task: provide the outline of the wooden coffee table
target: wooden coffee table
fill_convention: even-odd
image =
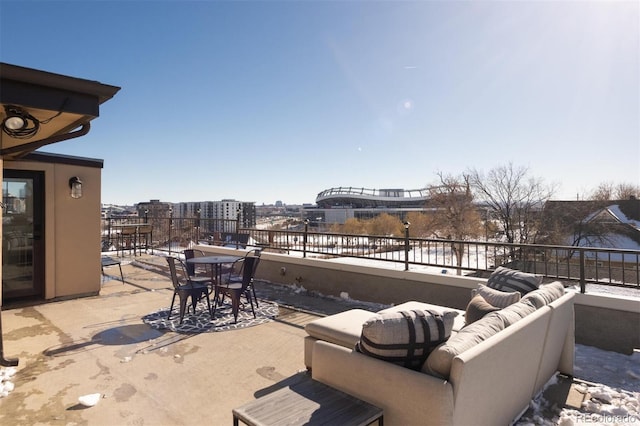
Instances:
[[[312,379],[308,379],[266,395],[233,410],[233,426],[238,426],[240,420],[244,423],[251,426],[262,426],[335,425],[358,425],[365,426],[377,421],[379,426],[383,426],[383,410],[375,406]]]

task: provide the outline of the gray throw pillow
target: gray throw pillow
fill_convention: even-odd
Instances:
[[[537,289],[540,285],[542,281],[542,276],[523,272],[503,267],[498,267],[490,276],[488,279],[487,286],[497,290],[509,292],[518,291],[523,295]]]
[[[510,305],[519,301],[521,297],[520,293],[516,291],[512,292],[501,291],[493,289],[487,286],[482,284],[478,284],[478,287],[472,291],[472,296],[478,295],[482,296],[488,303],[499,308],[504,308]]]
[[[492,305],[485,300],[482,296],[478,294],[472,298],[467,306],[465,316],[465,324],[468,325],[484,317],[488,313],[500,310],[500,308]]]

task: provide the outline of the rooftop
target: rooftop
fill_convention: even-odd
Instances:
[[[152,328],[150,315],[168,307],[172,296],[171,283],[161,267],[164,261],[160,256],[144,256],[136,260],[123,262],[124,285],[116,268],[106,270],[101,295],[32,306],[7,306],[2,314],[5,357],[20,357],[20,363],[12,380],[16,387],[5,397],[0,399],[0,424],[13,424],[230,424],[233,408],[276,389],[308,378],[303,361],[304,325],[315,318],[355,307],[377,311],[381,306],[351,300],[331,299],[267,283],[258,283],[257,289],[262,308],[274,307],[274,316],[261,322],[241,321],[237,329],[222,323],[201,332],[177,332]],[[548,390],[546,399],[534,405],[546,416],[553,417],[544,408],[550,400],[562,407],[579,407],[585,396],[581,391],[583,383],[561,380]],[[78,403],[79,396],[100,393],[99,403],[93,407],[84,407]],[[578,357],[577,362],[590,362]]]

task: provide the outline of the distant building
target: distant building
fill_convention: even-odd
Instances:
[[[144,218],[144,217],[161,218],[168,217],[172,207],[172,204],[167,202],[160,202],[160,200],[155,199],[148,202],[141,202],[136,205],[136,209],[138,213],[138,216]]]
[[[239,220],[241,228],[248,228],[255,227],[256,223],[256,211],[255,202],[245,202],[229,199],[218,201],[186,202],[178,203],[174,205],[174,214],[183,217],[199,217],[203,219]]]
[[[545,206],[545,215],[549,229],[557,230],[565,240],[556,243],[586,247],[592,247],[626,249],[636,250],[640,248],[640,200],[633,197],[626,200],[604,201],[548,201]]]
[[[320,192],[316,198],[316,206],[304,206],[304,217],[312,223],[342,224],[350,218],[363,219],[370,219],[384,213],[399,217],[401,220],[405,219],[406,214],[413,211],[425,211],[429,198],[429,193],[428,189],[407,190],[403,189],[374,189],[347,187],[337,187]]]
[[[136,209],[132,206],[119,206],[110,204],[108,205],[103,204],[101,207],[101,219],[119,219],[138,218],[138,213]]]

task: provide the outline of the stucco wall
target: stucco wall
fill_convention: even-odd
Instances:
[[[45,209],[45,291],[44,298],[49,299],[80,295],[97,294],[100,289],[100,224],[101,168],[80,165],[49,163],[34,161],[4,161],[4,169],[44,171]],[[70,198],[69,179],[77,175],[83,181],[83,197],[78,199]]]
[[[2,274],[2,250],[0,250],[0,306],[2,306],[2,278],[1,280]],[[4,169],[4,160],[0,155],[0,181],[3,181],[4,177],[3,171]],[[2,239],[3,231],[2,226],[3,222],[1,219],[0,221],[0,240]],[[4,211],[4,209],[3,208],[0,208],[0,220]],[[0,241],[0,244],[4,242]],[[1,339],[3,337],[1,336],[0,336]],[[1,248],[1,244],[0,245]]]
[[[600,348],[606,350],[621,352],[630,355],[634,349],[640,349],[640,299],[632,299],[609,295],[605,296],[586,293],[588,294],[577,294],[575,304],[576,342]]]

